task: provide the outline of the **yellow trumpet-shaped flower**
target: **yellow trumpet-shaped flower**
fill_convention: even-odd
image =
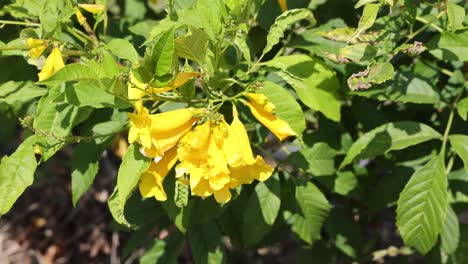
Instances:
[[[137,142],[141,144],[143,148],[142,151],[145,156],[154,158],[158,160],[162,158],[165,152],[174,147],[185,134],[190,131],[194,122],[198,119],[195,115],[202,111],[188,108],[179,109],[157,114],[149,114],[149,111],[143,106],[140,100],[136,105],[137,114],[129,114],[130,123],[129,138],[129,143]]]
[[[163,201],[167,200],[167,196],[164,190],[163,186],[163,182],[165,178],[171,169],[177,161],[177,149],[178,148],[174,147],[166,152],[162,159],[158,162],[152,162],[148,170],[142,174],[140,183],[139,187],[141,195],[144,197],[155,197],[159,201]]]
[[[233,111],[233,120],[229,129],[229,135],[225,142],[226,147],[225,148],[226,156],[231,157],[230,162],[230,167],[231,179],[229,187],[231,188],[235,188],[242,184],[250,184],[255,179],[261,181],[265,181],[272,175],[273,167],[265,163],[265,162],[261,156],[254,157],[250,144],[249,138],[245,128],[241,121],[239,120],[237,111],[234,106]]]
[[[39,73],[39,75],[38,73],[39,81],[42,81],[48,78],[59,70],[65,66],[64,63],[61,53],[59,49],[60,48],[55,47],[47,58],[42,69]]]
[[[292,129],[287,122],[279,118],[273,113],[275,109],[273,104],[267,100],[266,96],[262,94],[248,93],[247,96],[249,98],[249,102],[247,104],[255,118],[265,126],[281,141],[285,139],[290,136],[295,136],[296,134]]]
[[[88,12],[95,14],[100,14],[105,9],[105,5],[101,4],[78,4],[79,7],[87,11]]]
[[[26,40],[28,47],[30,47],[31,48],[28,53],[29,57],[33,59],[35,59],[39,58],[47,47],[47,42],[43,40],[39,39],[29,38]]]
[[[224,144],[224,140],[228,132],[228,127],[223,118],[222,120],[214,121],[209,120],[198,126],[192,131],[187,134],[181,141],[179,147],[178,152],[181,163],[177,166],[176,171],[179,177],[183,174],[188,174],[191,191],[192,195],[196,195],[204,198],[213,195],[218,203],[227,203],[231,198],[231,194],[229,190],[230,173],[225,155],[223,150]]]
[[[146,93],[151,94],[155,94],[170,91],[179,87],[183,85],[193,78],[199,75],[197,72],[179,72],[176,76],[173,82],[169,86],[161,87],[153,87],[139,81],[133,73],[130,73],[130,80],[128,83],[128,98],[131,100],[137,100],[142,98]]]

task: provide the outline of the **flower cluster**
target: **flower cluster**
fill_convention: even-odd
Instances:
[[[243,184],[251,184],[254,180],[265,181],[270,177],[274,169],[260,156],[253,154],[248,135],[246,130],[238,115],[235,105],[233,104],[233,119],[230,124],[226,123],[224,116],[211,110],[198,108],[186,108],[155,114],[150,114],[148,109],[143,106],[142,101],[137,101],[135,113],[129,114],[130,123],[129,138],[130,143],[136,142],[141,145],[141,154],[154,159],[148,170],[142,174],[139,188],[143,197],[154,197],[158,200],[163,201],[168,199],[163,187],[163,180],[175,165],[176,177],[180,182],[189,186],[192,194],[203,198],[213,195],[217,202],[226,204],[231,198],[230,190],[236,188]],[[284,120],[277,117],[274,113],[275,107],[263,94],[246,93],[249,102],[244,102],[250,109],[253,115],[275,135],[281,140],[296,134]],[[130,76],[130,81],[134,82],[132,87],[129,86],[129,96],[136,98],[141,98],[140,89],[134,90],[136,86],[145,86],[136,80],[134,76]],[[185,74],[184,80],[192,77]],[[179,85],[172,83],[171,88]],[[159,90],[150,90],[154,93]]]

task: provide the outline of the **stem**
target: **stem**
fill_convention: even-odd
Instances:
[[[433,22],[437,20],[445,14],[445,11],[442,11],[433,19],[428,22],[423,26],[413,33],[409,35],[405,41],[401,44],[407,44],[408,42],[419,34],[432,24]]]
[[[4,24],[5,26],[5,24],[14,25],[18,25],[29,26],[38,27],[41,25],[38,23],[26,22],[18,21],[2,20],[0,20],[0,24]]]
[[[27,50],[31,49],[30,47],[26,46],[0,46],[0,51],[13,50]]]
[[[441,153],[445,153],[447,141],[448,141],[448,138],[451,128],[455,113],[456,105],[458,101],[461,97],[463,93],[463,90],[457,97],[454,102],[452,108],[451,106],[451,111],[449,117],[446,128],[444,132],[443,138],[443,142],[442,146]]]
[[[432,24],[433,20],[432,22],[430,22],[424,18],[422,17],[417,16],[416,19],[417,20],[423,23],[427,24],[433,28],[437,31],[442,33],[443,31],[443,29],[436,25]]]

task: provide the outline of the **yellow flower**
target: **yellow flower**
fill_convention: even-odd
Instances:
[[[95,14],[100,14],[105,9],[105,5],[101,4],[78,4],[79,7],[87,11],[88,12]]]
[[[229,128],[229,135],[225,142],[226,147],[225,148],[226,157],[230,157],[228,159],[230,167],[231,179],[229,187],[231,188],[235,188],[242,184],[250,184],[255,179],[261,181],[265,181],[272,175],[273,167],[265,163],[265,162],[261,156],[254,157],[250,144],[249,138],[245,128],[241,121],[239,120],[236,108],[234,106],[233,111],[233,120]]]
[[[202,111],[188,108],[179,109],[157,114],[149,114],[149,110],[143,107],[141,100],[136,105],[137,114],[129,114],[130,123],[129,138],[129,143],[137,142],[141,144],[143,148],[142,151],[145,156],[154,158],[158,160],[162,158],[165,152],[174,147],[185,134],[190,131],[194,122],[199,118],[193,115],[195,115]]]
[[[177,148],[175,147],[165,153],[162,159],[158,162],[152,162],[148,170],[142,174],[140,183],[139,187],[142,197],[155,197],[159,201],[163,201],[167,200],[167,196],[164,190],[163,186],[163,182],[165,178],[171,169],[177,161]]]
[[[264,125],[281,141],[290,136],[295,136],[296,134],[291,128],[288,123],[274,115],[275,108],[273,104],[267,100],[266,96],[262,94],[248,93],[247,96],[249,98],[249,102],[247,104],[255,118]]]
[[[28,53],[29,57],[33,59],[35,59],[39,58],[47,47],[47,42],[43,40],[39,39],[29,38],[27,40],[27,46],[31,48]]]
[[[128,83],[128,98],[131,100],[137,100],[142,98],[146,93],[153,94],[170,91],[179,87],[183,85],[191,79],[199,75],[197,72],[181,72],[177,74],[173,82],[169,86],[161,87],[153,87],[139,81],[133,73],[132,71],[130,74],[130,80]]]
[[[76,8],[75,11],[75,15],[80,25],[82,25],[86,22],[86,18],[84,16],[78,8]]]
[[[42,81],[48,78],[59,70],[65,66],[64,63],[61,53],[59,49],[60,48],[55,47],[47,58],[42,69],[39,73],[38,75],[39,77],[39,81]]]
[[[224,144],[224,140],[228,132],[228,126],[223,119],[215,121],[209,120],[198,126],[181,140],[178,151],[179,158],[181,162],[176,168],[176,172],[178,177],[184,174],[188,174],[191,191],[192,195],[200,196],[204,198],[213,195],[218,203],[227,203],[231,198],[231,194],[229,190],[230,173],[225,155],[223,150]]]

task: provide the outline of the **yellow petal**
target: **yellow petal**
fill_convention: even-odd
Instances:
[[[158,163],[152,162],[148,170],[142,174],[141,178],[140,187],[140,191],[143,197],[149,197],[154,196],[157,200],[162,201],[167,200],[167,196],[165,192],[163,187],[163,183],[164,179],[177,161],[177,152],[176,148],[172,148],[174,149],[169,150]]]
[[[267,98],[264,94],[254,93],[246,93],[247,97],[252,101],[263,107],[264,110],[270,113],[272,113],[275,111],[275,107],[273,103],[269,102]]]
[[[46,48],[46,46],[42,45],[44,46],[40,46],[33,48],[31,48],[28,53],[28,56],[33,59],[36,59],[40,57]]]
[[[231,183],[229,185],[230,188],[235,188],[241,184],[249,184],[253,182],[253,180],[265,181],[273,174],[274,168],[266,163],[261,156],[257,156],[254,164],[253,164],[230,168],[231,178]]]
[[[189,80],[198,76],[199,74],[196,72],[179,72],[176,76],[176,77],[172,85],[173,88],[177,88],[183,85],[189,81]]]
[[[44,46],[45,45],[45,41],[40,39],[29,38],[26,40],[28,47],[33,48],[40,46]]]
[[[79,7],[87,11],[88,12],[95,14],[99,14],[105,9],[105,5],[99,4],[78,4]]]
[[[55,47],[47,58],[41,71],[38,75],[39,77],[39,81],[42,81],[48,78],[52,75],[59,70],[64,67],[64,64],[62,56],[60,51],[59,48]]]
[[[192,110],[188,108],[184,108],[180,109],[174,110],[152,115],[150,116],[151,120],[151,125],[152,123],[151,129],[153,133],[159,133],[170,132],[182,126],[184,126],[188,123],[191,125],[194,121],[192,118],[194,114]]]
[[[128,98],[131,100],[137,100],[142,98],[145,94],[144,89],[145,91],[146,86],[147,85],[141,82],[134,76],[133,72],[130,72],[129,80],[128,85]]]
[[[265,126],[281,141],[285,139],[290,136],[295,136],[296,134],[291,128],[288,123],[278,117],[267,110],[266,110],[260,105],[253,101],[250,101],[247,105],[250,109],[255,118]]]
[[[218,203],[225,203],[229,202],[231,198],[231,194],[229,188],[227,188],[227,187],[215,192],[214,193],[215,198]]]
[[[243,157],[243,160],[248,164],[253,164],[255,161],[251,147],[249,138],[247,132],[243,123],[239,120],[237,111],[234,107],[233,110],[233,120],[230,127],[230,134],[231,132],[235,136],[237,140],[237,144],[239,147]]]
[[[283,13],[284,12],[288,10],[287,4],[287,0],[278,0],[278,3]]]
[[[83,15],[79,9],[76,9],[75,11],[75,15],[80,25],[82,25],[86,22],[86,18]]]

